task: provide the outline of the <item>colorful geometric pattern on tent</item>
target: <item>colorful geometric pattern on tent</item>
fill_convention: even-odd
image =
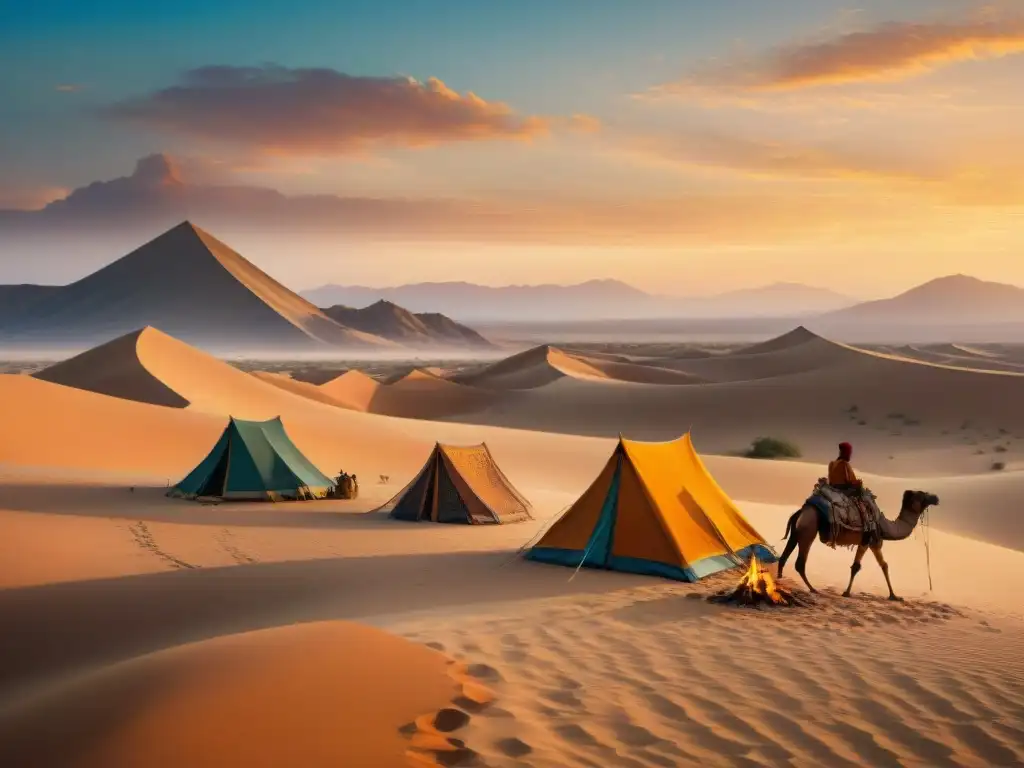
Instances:
[[[190,474],[168,491],[167,495],[192,499],[208,497],[230,500],[289,500],[324,498],[335,484],[303,455],[287,435],[281,419],[277,418],[263,422],[245,421],[232,418],[210,453]]]
[[[526,554],[526,559],[568,566],[598,568],[659,576],[691,582],[725,569],[742,565],[753,555],[766,562],[774,562],[778,557],[711,476],[697,454],[688,433],[681,438],[666,443],[648,443],[620,440],[604,469],[583,495],[555,522]]]
[[[492,524],[518,522],[531,519],[531,505],[512,485],[497,465],[486,444],[471,446],[450,446],[437,443],[420,472],[394,497],[376,511],[388,512],[393,519],[412,521],[429,521],[446,523]]]

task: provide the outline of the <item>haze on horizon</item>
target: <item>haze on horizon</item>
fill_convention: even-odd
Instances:
[[[619,279],[648,291],[691,296],[784,281],[820,285],[862,298],[890,295],[939,275],[962,272],[990,280],[1024,284],[1024,157],[1018,127],[1024,123],[1024,15],[1013,5],[954,1],[860,2],[856,11],[835,0],[773,4],[744,0],[710,4],[649,2],[640,14],[627,2],[521,2],[513,6],[369,2],[241,5],[183,0],[171,6],[60,1],[12,7],[0,28],[5,117],[0,128],[0,282],[62,283],[80,278],[143,243],[186,214],[293,289],[332,282],[375,286],[460,279],[489,285]]]

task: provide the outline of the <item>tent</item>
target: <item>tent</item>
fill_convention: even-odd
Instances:
[[[266,421],[245,421],[232,418],[211,452],[191,473],[169,491],[167,495],[194,499],[198,497],[218,497],[229,500],[284,500],[324,498],[335,483],[320,472],[298,449],[286,433],[281,418]]]
[[[574,567],[585,566],[692,581],[740,564],[752,554],[769,563],[778,558],[707,471],[687,434],[672,442],[650,443],[620,440],[604,469],[584,494],[553,524],[525,556],[531,560]]]
[[[492,524],[518,522],[531,519],[529,502],[517,492],[496,464],[486,444],[470,446],[453,446],[437,443],[423,468],[407,486],[379,510],[388,512],[393,519],[412,521],[426,520],[443,523]]]

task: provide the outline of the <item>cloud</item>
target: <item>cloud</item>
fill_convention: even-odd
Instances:
[[[691,131],[656,137],[622,137],[616,140],[618,148],[653,160],[691,168],[700,167],[723,169],[757,177],[818,179],[909,180],[921,180],[934,178],[938,170],[921,162],[914,162],[903,156],[886,157],[842,147],[827,147],[791,142],[751,139],[722,133]]]
[[[63,198],[71,191],[67,188],[29,185],[24,186],[0,184],[0,210],[20,210],[29,211],[40,210],[50,203]]]
[[[55,90],[59,92],[66,92],[64,93],[77,92],[82,90],[83,86],[79,84],[69,83],[59,84],[55,86]]]
[[[435,77],[422,82],[409,78],[352,76],[330,69],[294,69],[273,65],[257,67],[209,66],[187,71],[179,84],[100,108],[103,115],[111,119],[132,122],[175,133],[227,143],[243,145],[268,154],[291,155],[337,155],[359,152],[372,143],[420,147],[452,142],[498,139],[528,139],[548,132],[549,122],[540,117],[519,115],[504,103],[486,101],[470,91],[460,95]]]
[[[829,39],[786,46],[749,58],[739,59],[695,73],[676,82],[654,88],[657,94],[681,94],[720,89],[747,94],[780,92],[870,82],[890,82],[910,78],[956,62],[1000,57],[1024,52],[1024,17],[1010,20],[993,19],[959,23],[916,23],[890,22],[867,30],[848,33]]]

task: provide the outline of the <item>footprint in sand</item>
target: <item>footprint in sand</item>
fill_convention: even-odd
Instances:
[[[512,737],[497,740],[493,745],[502,755],[512,758],[521,758],[533,752],[532,747],[518,738]]]
[[[577,746],[596,747],[601,747],[605,746],[584,728],[577,724],[566,724],[554,726],[555,733],[565,740]]]
[[[541,692],[541,696],[546,699],[560,705],[573,708],[581,708],[583,705],[579,698],[572,691],[562,690],[549,690]]]
[[[617,722],[612,725],[612,727],[617,739],[628,746],[635,747],[649,747],[664,740],[643,727],[629,722]]]
[[[444,733],[449,733],[457,730],[468,724],[470,720],[470,716],[466,713],[458,709],[450,708],[443,708],[435,714],[432,725],[438,731]]]
[[[475,663],[469,665],[466,669],[466,673],[472,677],[490,682],[499,682],[503,681],[503,677],[497,669],[489,665],[479,663]]]

